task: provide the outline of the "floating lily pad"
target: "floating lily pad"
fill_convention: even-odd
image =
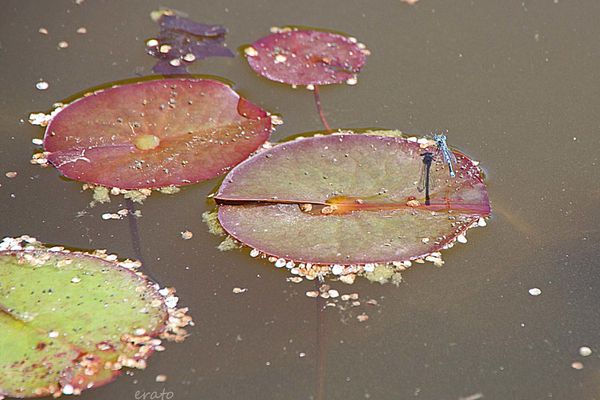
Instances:
[[[191,184],[218,176],[246,158],[267,140],[272,129],[271,119],[266,111],[244,99],[224,83],[208,79],[174,78],[127,84],[97,91],[73,102],[56,114],[46,128],[44,143],[47,159],[67,177],[83,182],[124,189],[158,188]]]
[[[117,262],[114,257],[102,253],[90,254],[67,251],[61,248],[42,248],[32,238],[20,239],[6,239],[0,245],[0,346],[0,396],[27,397],[78,393],[82,390],[104,384],[115,378],[123,366],[144,368],[146,360],[160,345],[160,338],[184,337],[186,332],[181,329],[191,320],[180,310],[175,310],[176,298],[171,290],[163,290],[135,270],[136,262]]]
[[[346,82],[355,83],[356,76],[366,62],[366,57],[369,53],[364,46],[355,39],[340,34],[322,31],[291,28],[284,28],[258,40],[245,49],[247,59],[252,69],[257,73],[271,80],[294,85],[323,85]]]
[[[325,265],[337,264],[343,265],[398,262],[422,258],[450,245],[471,226],[490,214],[488,195],[480,170],[471,159],[455,150],[457,177],[450,178],[447,168],[438,156],[432,166],[430,181],[432,187],[430,205],[425,205],[424,196],[417,188],[423,151],[436,151],[434,142],[390,136],[345,133],[307,138],[281,144],[254,156],[236,167],[228,174],[215,197],[219,205],[219,220],[224,229],[237,240],[267,255],[297,262]]]

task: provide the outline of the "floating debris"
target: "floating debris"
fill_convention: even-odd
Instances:
[[[584,367],[583,363],[579,362],[573,362],[571,365],[572,368],[578,370],[582,370]]]
[[[48,33],[49,33],[47,29],[43,27],[39,28],[38,31],[39,33],[44,35],[48,35]]]
[[[234,287],[232,291],[235,295],[236,294],[244,293],[249,290],[246,288],[244,288]]]
[[[369,318],[370,317],[366,314],[364,313],[359,315],[355,318],[360,322],[366,322]]]
[[[10,179],[14,178],[19,174],[15,171],[10,171],[5,173],[5,176]]]
[[[60,49],[64,49],[69,47],[69,43],[66,41],[62,41],[58,42],[58,48]]]
[[[37,82],[36,85],[35,85],[38,90],[47,90],[49,88],[49,84],[48,83],[44,81],[39,81],[41,82]]]
[[[191,231],[187,230],[186,231],[180,232],[182,239],[187,240],[191,239],[193,237],[193,233]]]
[[[76,33],[81,34],[85,34],[87,33],[87,29],[84,27],[79,27],[76,31]]]
[[[537,288],[532,288],[528,291],[530,295],[534,296],[538,296],[542,293],[541,289]]]
[[[592,349],[586,346],[583,346],[579,348],[579,354],[584,357],[590,356],[592,353]]]

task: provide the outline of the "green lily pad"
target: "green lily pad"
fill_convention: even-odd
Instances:
[[[147,357],[160,345],[160,337],[182,336],[186,333],[180,329],[189,322],[189,317],[183,317],[180,310],[174,310],[176,299],[170,290],[162,290],[134,268],[136,264],[132,262],[118,262],[115,257],[100,253],[91,254],[67,251],[61,248],[46,249],[27,237],[32,244],[20,239],[6,239],[0,246],[0,351],[0,394],[19,398],[49,395],[71,394],[109,382],[117,376],[123,366],[144,368]]]
[[[431,168],[431,185],[430,204],[425,203],[424,194],[417,189],[423,161],[421,154],[426,151],[437,152],[432,140],[396,137],[386,132],[369,135],[347,133],[311,137],[281,144],[254,156],[236,167],[228,174],[215,197],[219,207],[219,222],[231,236],[266,255],[278,258],[276,265],[292,267],[297,263],[337,266],[332,272],[340,275],[358,270],[344,266],[399,262],[425,258],[449,246],[470,227],[490,214],[490,205],[482,174],[476,163],[465,155],[455,151],[457,177],[451,178],[441,157],[437,155]]]

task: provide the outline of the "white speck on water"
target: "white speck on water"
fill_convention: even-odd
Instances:
[[[236,287],[232,289],[232,291],[234,294],[238,294],[243,293],[249,290],[246,288],[242,288]]]
[[[281,258],[278,258],[275,263],[275,267],[280,268],[284,267],[287,263],[285,259]]]
[[[43,144],[43,140],[38,138],[34,138],[33,140],[32,138],[32,143],[36,145],[41,145]]]
[[[36,85],[35,85],[38,90],[47,90],[49,88],[49,84],[48,83],[44,81],[39,81],[41,82],[37,82]]]
[[[571,367],[577,370],[580,370],[584,368],[584,367],[583,363],[579,362],[573,362],[571,365]]]
[[[537,288],[532,288],[528,291],[530,295],[534,296],[538,296],[542,293],[541,289]]]
[[[592,354],[592,349],[586,346],[583,346],[579,348],[579,354],[584,357],[586,357]]]
[[[60,334],[56,331],[51,331],[48,333],[48,337],[53,338],[57,338],[59,335]]]
[[[58,42],[58,46],[61,50],[62,49],[69,47],[69,43],[66,41],[62,41]]]
[[[77,277],[73,277],[71,280],[72,283],[77,283],[81,282],[81,278]]]

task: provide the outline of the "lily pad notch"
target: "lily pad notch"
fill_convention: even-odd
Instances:
[[[431,169],[431,184],[430,205],[426,205],[417,187],[423,151],[434,151],[434,142],[427,139],[397,137],[394,131],[380,131],[369,134],[356,134],[349,132],[305,138],[277,145],[252,157],[235,168],[228,174],[214,198],[218,205],[218,220],[227,233],[253,249],[251,255],[269,257],[277,266],[290,268],[294,274],[315,278],[320,276],[371,273],[377,265],[391,265],[401,268],[426,260],[441,266],[441,250],[451,247],[457,241],[466,241],[465,235],[468,228],[484,225],[491,211],[483,175],[476,162],[455,150],[457,176],[449,179],[447,168],[441,160],[436,160]]]

